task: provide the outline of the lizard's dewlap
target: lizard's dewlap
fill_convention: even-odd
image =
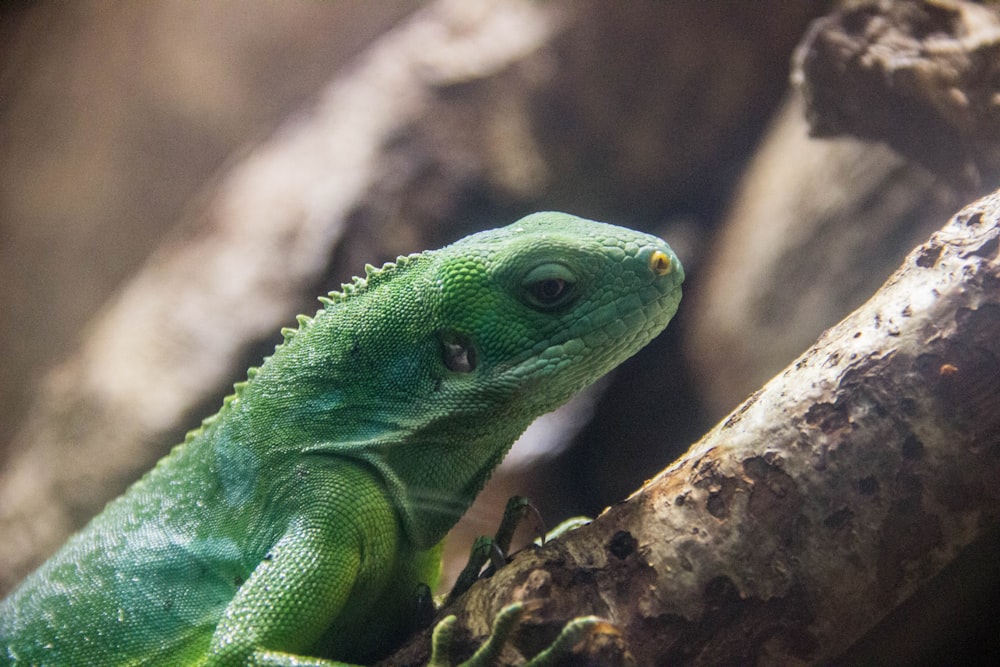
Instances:
[[[322,299],[323,309],[285,332],[285,341],[224,400],[222,407],[0,603],[0,664],[69,664],[302,664],[295,655],[368,662],[400,641],[410,629],[418,583],[434,584],[439,567],[438,542],[466,509],[515,439],[536,416],[553,409],[633,354],[666,326],[680,302],[683,269],[668,245],[653,236],[560,213],[538,213],[505,227],[469,236],[443,249],[406,256],[381,268],[366,267],[365,276]]]

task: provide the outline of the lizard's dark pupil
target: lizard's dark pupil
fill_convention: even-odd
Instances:
[[[564,291],[566,284],[564,280],[554,278],[541,281],[536,284],[535,296],[541,301],[546,302],[551,302],[556,300]]]

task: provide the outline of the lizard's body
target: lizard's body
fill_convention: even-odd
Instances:
[[[59,665],[162,665],[327,664],[297,661],[299,654],[362,662],[396,644],[411,627],[418,583],[435,584],[439,566],[439,542],[468,506],[516,438],[536,416],[553,409],[639,349],[664,327],[677,308],[683,273],[670,248],[653,236],[548,212],[531,216],[505,228],[471,236],[443,249],[404,257],[331,295],[315,318],[304,318],[260,368],[252,370],[219,411],[83,529],[0,604],[0,663]]]

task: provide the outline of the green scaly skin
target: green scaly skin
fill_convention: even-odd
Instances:
[[[224,401],[221,409],[68,542],[0,604],[0,663],[22,665],[327,665],[374,660],[399,643],[412,628],[418,585],[438,580],[441,540],[464,512],[520,433],[540,414],[552,410],[637,351],[664,328],[678,307],[684,271],[668,245],[652,236],[559,213],[539,213],[500,229],[474,234],[442,249],[403,257],[330,295],[314,318],[300,317],[298,329],[285,331],[285,341]]]

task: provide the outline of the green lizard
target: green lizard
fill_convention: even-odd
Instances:
[[[438,579],[441,540],[473,500],[518,435],[535,417],[555,408],[641,348],[664,328],[679,304],[683,269],[668,245],[656,237],[559,213],[538,213],[503,228],[474,234],[442,249],[402,257],[329,295],[314,318],[299,316],[297,329],[283,329],[285,341],[224,400],[221,409],[63,546],[0,605],[0,663],[22,665],[336,665],[340,661],[370,661],[399,643],[413,625],[417,589]]]

